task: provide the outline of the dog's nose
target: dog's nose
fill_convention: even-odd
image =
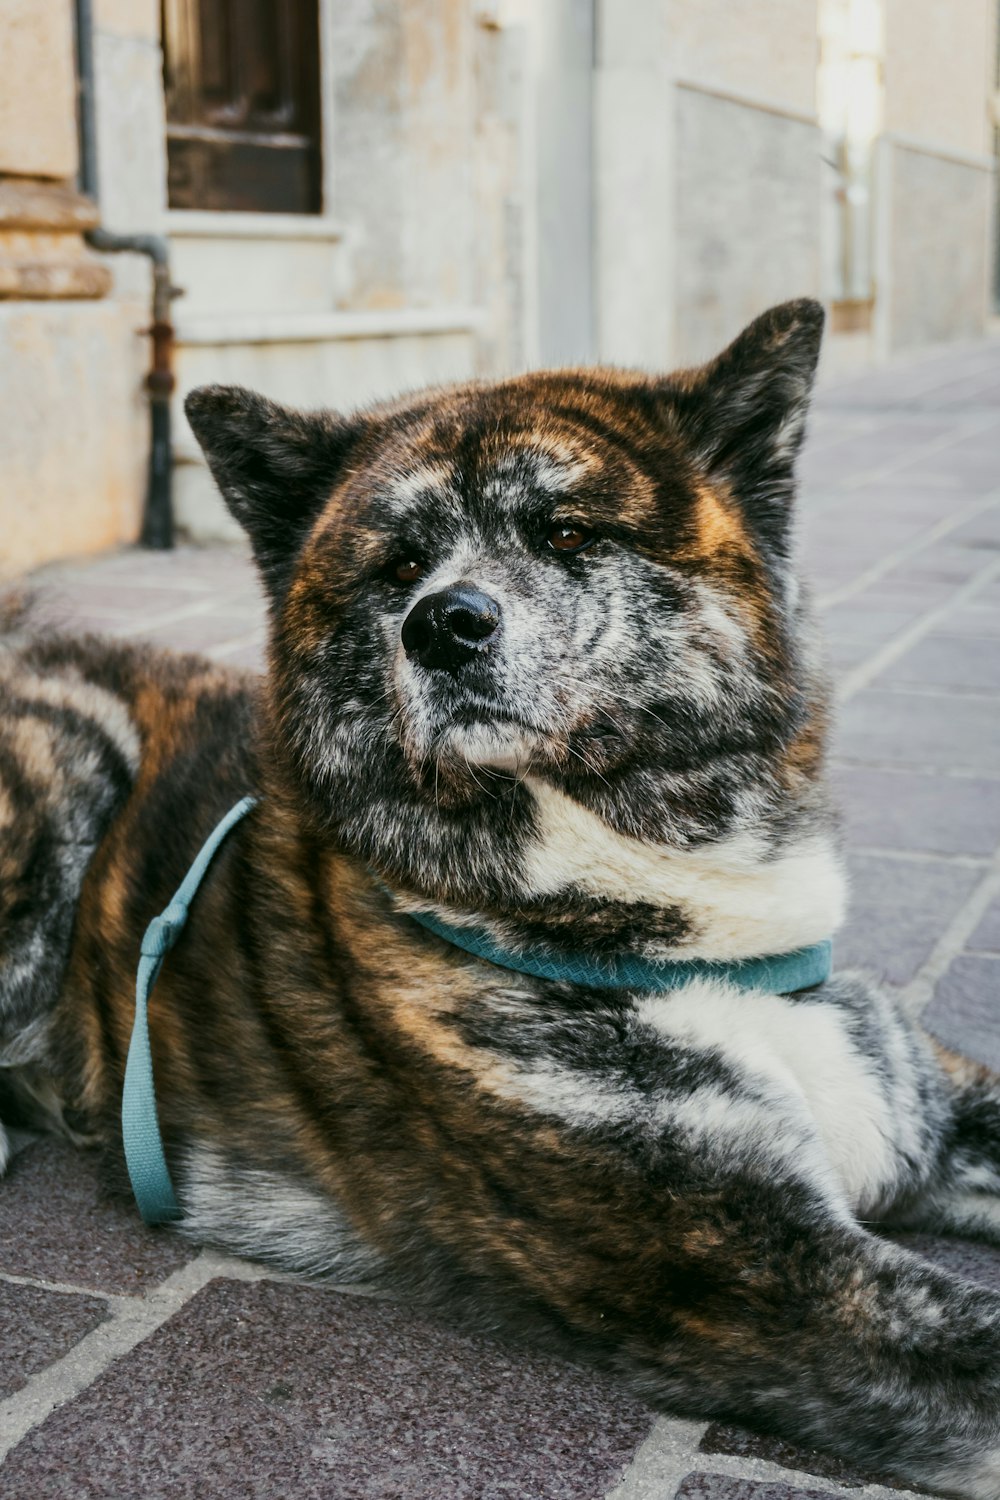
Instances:
[[[471,585],[460,583],[421,599],[413,607],[403,623],[401,637],[407,655],[425,667],[455,670],[484,650],[501,624],[501,611],[497,602]]]

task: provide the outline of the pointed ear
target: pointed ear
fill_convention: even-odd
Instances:
[[[185,411],[228,508],[248,534],[264,583],[273,597],[283,591],[305,533],[329,497],[345,457],[360,429],[330,413],[300,413],[240,387],[215,385],[196,388],[186,398]]]
[[[676,418],[698,461],[711,477],[726,481],[765,537],[779,545],[785,536],[794,489],[794,464],[802,442],[825,318],[822,306],[812,299],[800,299],[771,308],[748,326],[727,349],[703,369],[676,377],[676,389],[671,392]]]

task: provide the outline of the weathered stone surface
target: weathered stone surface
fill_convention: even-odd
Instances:
[[[73,176],[77,165],[77,143],[72,8],[63,0],[4,0],[2,19],[3,43],[0,53],[0,172],[63,179]]]
[[[1000,1010],[997,1005],[1000,992],[1000,955],[962,954],[954,960],[937,985],[935,993],[922,1018],[926,1027],[946,1045],[1000,1071]]]
[[[104,1193],[92,1157],[51,1138],[20,1151],[0,1185],[3,1209],[0,1215],[0,1271],[57,1283],[139,1296],[189,1260],[195,1251],[168,1231],[147,1229],[133,1204],[109,1200]]]
[[[834,740],[834,754],[849,761],[875,763],[891,762],[906,768],[959,768],[974,772],[996,773],[997,747],[1000,743],[1000,696],[992,698],[929,695],[903,690],[892,692],[872,689],[859,693],[842,706]]]
[[[92,1297],[66,1293],[0,1280],[0,1400],[23,1386],[29,1378],[62,1356],[107,1316],[107,1303]]]
[[[909,982],[929,956],[939,938],[981,877],[978,870],[941,861],[893,859],[856,854],[850,856],[851,902],[847,927],[835,939],[835,962],[838,968],[857,967],[899,986]]]
[[[676,360],[688,364],[712,357],[755,314],[786,297],[791,284],[800,295],[819,290],[819,199],[815,173],[820,131],[813,125],[753,108],[692,88],[676,89],[676,263],[677,269]]]
[[[864,846],[950,855],[988,857],[1000,842],[1000,780],[859,767],[838,767],[833,774],[833,784],[846,820],[846,846],[855,851]]]
[[[950,160],[901,144],[889,145],[892,155],[890,212],[894,247],[892,254],[894,270],[890,294],[891,342],[895,349],[912,347],[939,339],[973,337],[982,331],[985,308],[987,240],[982,231],[991,179],[988,166]],[[920,243],[920,256],[903,254],[902,246]]]
[[[77,259],[63,262],[46,260],[13,262],[0,258],[0,298],[25,300],[84,299],[99,298],[108,295],[112,285],[111,272],[100,262],[93,259]]]
[[[488,1340],[449,1331],[397,1305],[284,1284],[214,1281],[117,1366],[22,1440],[1,1469],[4,1500],[120,1500],[123,1473],[128,1473],[128,1493],[173,1500],[191,1496],[260,1500],[293,1495],[299,1500],[431,1500],[496,1500],[537,1495],[548,1500],[598,1500],[614,1485],[652,1425],[652,1413],[600,1376]]]
[[[709,1473],[692,1473],[687,1476],[675,1492],[676,1500],[835,1500],[834,1496],[825,1491],[808,1489],[778,1481],[761,1481]]]
[[[148,418],[141,407],[141,386],[147,359],[146,341],[136,336],[142,318],[110,300],[72,301],[0,302],[0,411],[2,415],[3,492],[0,534],[0,576],[25,566],[119,544],[136,536],[148,445]],[[144,421],[133,420],[136,409]]]
[[[761,1460],[837,1482],[851,1487],[864,1485],[872,1481],[872,1475],[866,1475],[833,1455],[800,1448],[785,1442],[779,1438],[720,1423],[713,1423],[706,1431],[699,1446],[700,1452]]]
[[[0,230],[42,230],[80,233],[98,223],[99,216],[96,204],[68,183],[28,178],[9,178],[0,178]]]

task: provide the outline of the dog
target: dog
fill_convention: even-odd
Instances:
[[[0,656],[0,1115],[103,1150],[110,1182],[126,1186],[120,1112],[140,940],[221,818],[247,794],[257,801],[221,842],[149,1002],[155,1111],[181,1233],[306,1275],[372,1279],[615,1370],[627,1386],[664,1410],[742,1421],[921,1485],[978,1500],[1000,1497],[1000,1296],[964,1283],[875,1232],[904,1226],[1000,1241],[1000,1090],[987,1072],[940,1050],[860,976],[827,974],[821,959],[845,903],[835,817],[824,778],[828,683],[793,549],[795,472],[821,338],[822,308],[804,299],[765,312],[708,366],[666,377],[606,369],[545,372],[424,392],[350,416],[295,413],[239,388],[204,387],[186,410],[229,509],[247,531],[270,604],[269,670],[263,682],[192,657],[49,632],[11,615]]]

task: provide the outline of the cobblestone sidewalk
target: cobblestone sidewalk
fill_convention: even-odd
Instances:
[[[0,1194],[0,1488],[4,1500],[173,1500],[233,1496],[309,1500],[776,1500],[897,1494],[840,1463],[734,1429],[657,1417],[602,1378],[504,1345],[447,1330],[388,1300],[295,1284],[144,1229],[134,1212],[103,1201],[87,1159],[58,1144],[25,1137]],[[804,463],[803,542],[839,674],[841,704],[833,767],[845,808],[855,898],[836,961],[877,971],[946,1043],[1000,1067],[1000,342],[931,355],[829,388],[818,401]],[[245,558],[236,552],[183,549],[164,556],[131,552],[37,575],[48,609],[71,626],[152,639],[248,666],[262,660],[262,602]],[[915,1247],[971,1277],[1000,1287],[1000,1254],[957,1242],[911,1240]]]

